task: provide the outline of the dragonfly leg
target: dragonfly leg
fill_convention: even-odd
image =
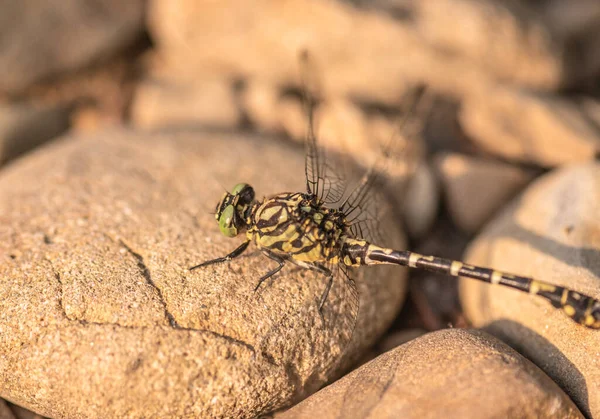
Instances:
[[[279,265],[275,268],[271,270],[264,275],[260,278],[258,284],[255,286],[254,291],[256,292],[262,283],[267,279],[271,277],[281,270],[285,264],[285,259],[282,258],[270,252],[266,251],[265,250],[265,255],[271,259],[279,263]]]
[[[324,304],[327,299],[333,283],[334,276],[330,269],[326,267],[319,264],[313,264],[308,267],[312,270],[319,272],[327,277],[327,283],[325,289],[322,294],[318,304],[319,313],[323,319],[322,308]]]
[[[203,267],[214,264],[228,261],[235,258],[243,253],[249,245],[250,241],[245,241],[228,255],[204,262],[195,266],[189,268],[190,271]]]
[[[333,282],[333,276],[330,271],[329,274],[327,284],[325,289],[321,297],[319,304],[319,311],[322,316],[322,308],[327,298],[332,286]]]

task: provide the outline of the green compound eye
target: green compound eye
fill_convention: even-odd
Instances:
[[[234,224],[234,208],[232,205],[228,205],[222,212],[219,219],[219,227],[222,233],[223,234],[228,237],[235,237],[238,233],[237,227]]]
[[[239,193],[249,185],[245,183],[240,183],[235,185],[232,191],[232,195],[235,195]]]

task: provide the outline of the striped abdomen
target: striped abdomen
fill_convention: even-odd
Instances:
[[[361,240],[346,239],[342,247],[340,258],[346,265],[351,266],[382,264],[395,264],[455,276],[467,277],[490,283],[509,287],[542,297],[557,307],[561,307],[566,314],[577,322],[591,328],[600,329],[600,301],[593,298],[565,288],[529,278],[510,274],[491,269],[469,265],[461,262],[432,256],[425,256],[409,251],[400,251],[379,247]]]

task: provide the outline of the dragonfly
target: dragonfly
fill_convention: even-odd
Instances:
[[[329,165],[317,143],[314,126],[314,101],[305,97],[308,125],[305,141],[305,166],[306,188],[303,192],[285,192],[258,199],[252,186],[246,183],[237,183],[230,192],[225,192],[215,209],[215,218],[222,234],[228,238],[243,237],[242,243],[227,255],[203,262],[188,269],[195,270],[214,264],[227,262],[243,254],[252,243],[278,265],[259,278],[255,286],[255,291],[269,278],[278,273],[289,263],[317,272],[326,278],[326,285],[318,301],[318,309],[321,316],[335,278],[340,275],[351,302],[346,318],[346,326],[351,336],[358,312],[358,294],[352,273],[354,269],[366,266],[386,264],[414,268],[456,277],[464,277],[518,290],[546,300],[585,328],[600,329],[600,301],[573,290],[529,277],[516,275],[485,267],[475,266],[456,260],[385,247],[373,241],[373,227],[377,221],[364,216],[372,213],[364,210],[371,199],[371,193],[381,180],[382,172],[373,167],[366,172],[352,192],[347,193],[342,180]],[[419,100],[418,94],[406,113],[409,117]]]

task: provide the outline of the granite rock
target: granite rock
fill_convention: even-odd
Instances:
[[[466,262],[534,278],[569,288],[600,299],[600,223],[597,215],[600,211],[600,166],[597,162],[583,165],[576,165],[556,170],[536,180],[515,200],[491,221],[469,247]],[[600,332],[576,324],[561,311],[539,298],[504,287],[483,284],[473,280],[463,279],[460,284],[462,304],[466,314],[476,327],[481,327],[499,337],[533,361],[566,391],[586,415],[593,417],[600,416]]]
[[[217,133],[175,132],[151,135],[119,130],[107,131],[88,139],[72,138],[53,143],[14,163],[0,173],[0,395],[43,415],[54,417],[167,417],[254,416],[277,409],[309,394],[349,365],[384,332],[397,313],[405,291],[404,269],[377,267],[360,270],[356,277],[362,304],[352,338],[348,315],[352,310],[342,276],[338,276],[320,317],[316,305],[326,283],[320,275],[290,266],[254,292],[257,279],[274,264],[254,249],[232,262],[190,272],[189,266],[230,252],[240,242],[221,236],[211,211],[224,192],[221,184],[229,187],[243,180],[255,185],[258,197],[287,190],[304,189],[303,148],[270,139]],[[402,233],[389,221],[394,246],[403,246]]]
[[[318,417],[371,418],[391,417],[414,418],[473,418],[490,417],[531,418],[547,417],[584,418],[564,392],[538,368],[505,344],[483,332],[457,329],[449,329],[424,335],[392,350],[371,361],[282,414],[277,419]]]

